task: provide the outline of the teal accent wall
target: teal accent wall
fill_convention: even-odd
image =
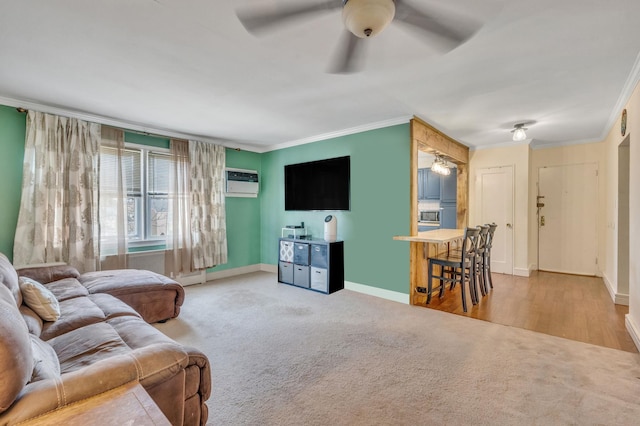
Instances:
[[[257,170],[261,177],[259,198],[226,198],[228,253],[228,263],[208,270],[218,271],[263,263],[277,265],[278,239],[284,225],[304,221],[312,235],[323,239],[324,217],[332,213],[338,218],[338,237],[345,242],[345,280],[407,294],[409,287],[409,244],[392,240],[393,235],[406,235],[409,231],[409,202],[410,132],[408,123],[261,154],[227,148],[226,155],[226,167]],[[284,165],[342,156],[351,155],[351,210],[335,212],[284,212]],[[0,211],[0,251],[12,259],[14,237],[20,203],[26,115],[17,112],[14,108],[0,105],[0,183],[0,202],[3,207]],[[169,139],[130,132],[125,132],[126,142],[169,149]]]
[[[345,245],[345,280],[353,282],[407,294],[409,290],[409,244],[391,239],[396,235],[408,235],[410,212],[410,131],[409,124],[398,125],[265,153],[262,158],[262,191],[261,195],[262,263],[277,265],[278,255],[278,239],[281,235],[281,228],[288,224],[298,224],[303,220],[307,228],[314,237],[323,238],[325,217],[329,214],[336,215],[338,223],[338,239],[343,240]],[[351,156],[351,211],[285,212],[284,207],[284,165],[336,157]]]
[[[260,235],[260,204],[258,198],[244,198],[226,197],[227,234],[228,244],[228,263],[207,270],[211,271],[218,271],[257,264],[261,262],[261,254],[259,241]],[[260,171],[261,154],[244,151],[238,151],[234,149],[226,149],[226,167],[247,169]],[[125,142],[161,148],[170,148],[170,139],[130,132],[125,132]],[[164,245],[155,247],[129,248],[129,252],[157,249],[163,249]]]
[[[17,112],[15,108],[0,105],[0,182],[3,182],[0,186],[0,214],[0,251],[12,261],[15,231],[17,223],[21,196],[22,176],[26,127],[26,114]]]
[[[261,224],[260,220],[261,212],[260,200],[262,195],[261,192],[257,198],[226,197],[227,240],[228,244],[228,263],[223,265],[208,269],[208,271],[218,271],[252,265],[261,263]],[[261,154],[245,151],[239,151],[232,149],[226,149],[226,167],[253,170],[257,170],[261,179]],[[260,193],[264,184],[260,181]]]

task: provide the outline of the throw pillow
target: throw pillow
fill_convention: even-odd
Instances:
[[[33,371],[31,379],[31,382],[59,377],[61,373],[59,361],[57,355],[52,347],[38,337],[30,334],[33,357]]]
[[[44,321],[56,321],[60,316],[60,309],[58,301],[50,290],[49,290],[40,283],[32,279],[25,277],[19,277],[19,283],[23,298],[25,304],[38,314]]]

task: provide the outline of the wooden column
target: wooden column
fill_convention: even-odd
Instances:
[[[418,152],[423,151],[432,154],[436,153],[442,156],[448,161],[456,164],[458,169],[457,178],[457,227],[461,229],[467,227],[468,217],[468,172],[469,148],[441,132],[417,117],[411,119],[411,158],[410,173],[411,177],[410,196],[411,207],[410,212],[410,229],[411,235],[418,235],[418,187],[417,183],[418,167]],[[441,251],[438,245],[410,242],[410,304],[415,305],[424,305],[426,301],[426,294],[417,292],[417,287],[427,287],[427,257],[434,255]]]

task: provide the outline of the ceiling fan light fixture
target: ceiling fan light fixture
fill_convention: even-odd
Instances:
[[[392,21],[395,15],[395,5],[393,0],[346,0],[343,7],[342,14],[345,27],[356,36],[360,38],[365,38],[377,35]]]
[[[522,124],[517,124],[514,126],[514,130],[512,130],[513,136],[513,141],[523,141],[527,138],[526,133],[525,131],[529,129],[524,127],[525,123],[520,123]]]

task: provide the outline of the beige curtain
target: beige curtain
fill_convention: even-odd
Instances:
[[[181,273],[188,273],[192,271],[191,233],[190,178],[189,142],[184,140],[171,140],[172,165],[170,176],[169,221],[165,262],[165,274],[175,278]]]
[[[127,212],[126,173],[123,165],[124,135],[123,130],[103,125],[101,131],[100,180],[100,206],[99,210],[100,218],[100,237],[101,269],[123,269],[127,267]]]
[[[189,141],[189,154],[191,174],[191,213],[193,265],[196,270],[208,268],[217,265],[227,263],[226,215],[224,189],[225,151],[224,147],[196,141]]]
[[[64,262],[76,267],[80,272],[93,271],[99,268],[98,184],[97,180],[100,140],[100,126],[94,123],[32,111],[28,111],[27,119],[22,192],[20,210],[14,244],[14,264],[18,266],[54,262]]]

